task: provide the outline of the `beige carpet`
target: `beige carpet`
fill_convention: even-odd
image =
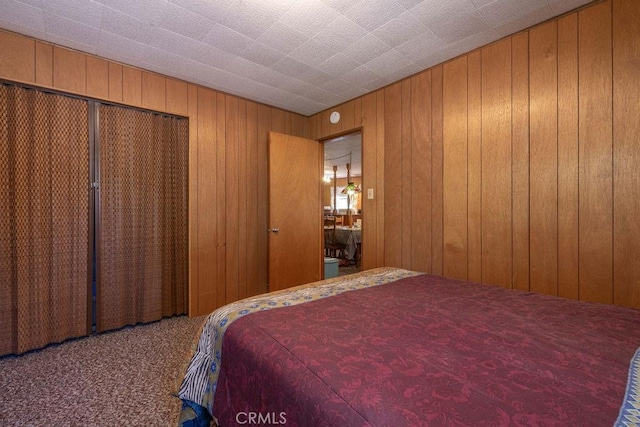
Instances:
[[[171,395],[173,379],[179,366],[205,317],[189,319],[185,315],[87,338],[75,340],[20,356],[13,356],[0,359],[0,426],[175,426],[181,404],[179,399]]]
[[[361,268],[354,265],[351,265],[347,266],[340,266],[339,269],[339,276],[345,276],[343,275],[353,274],[361,271]]]

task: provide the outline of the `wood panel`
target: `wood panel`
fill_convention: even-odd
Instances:
[[[247,296],[252,296],[259,293],[259,266],[258,243],[259,239],[258,202],[258,189],[259,185],[258,176],[258,107],[256,103],[252,102],[247,102],[247,139],[246,143],[247,155],[246,165],[247,175],[246,193],[247,209]]]
[[[511,184],[512,175],[511,146],[511,39],[506,39],[482,49],[482,275],[483,282],[510,288],[512,283],[512,218],[511,205],[512,201]]]
[[[536,292],[557,295],[558,257],[557,253],[558,219],[558,162],[557,157],[558,149],[557,136],[558,130],[557,121],[558,107],[557,74],[557,21],[553,21],[530,30],[530,93],[531,101],[530,122],[530,230],[530,290]]]
[[[376,192],[375,196],[377,199],[376,210],[376,266],[384,266],[386,262],[385,257],[385,184],[385,122],[384,120],[385,90],[379,90],[375,93],[376,97],[376,162]]]
[[[107,99],[109,92],[109,62],[103,59],[88,55],[86,58],[86,72],[87,76],[86,85],[86,94],[92,98]]]
[[[443,67],[443,219],[443,275],[466,280],[468,276],[467,241],[467,220],[468,216],[467,205],[468,152],[467,129],[468,98],[467,87],[467,56],[463,56],[455,60],[445,63]]]
[[[271,130],[282,133],[286,133],[286,128],[285,111],[275,108],[271,108]]]
[[[240,255],[239,232],[240,213],[239,193],[240,165],[239,150],[239,103],[237,97],[225,96],[225,162],[226,166],[225,179],[225,215],[224,228],[226,247],[226,255],[225,304],[239,299],[239,259]]]
[[[268,238],[267,229],[269,228],[268,207],[268,133],[271,128],[271,117],[272,109],[261,104],[258,107],[258,157],[259,161],[258,166],[258,205],[259,209],[258,216],[258,238],[259,278],[259,291],[264,292],[268,291],[268,267],[267,263],[268,255]]]
[[[215,207],[218,203],[218,198],[216,182],[217,174],[216,129],[215,122],[217,114],[216,107],[216,92],[198,87],[197,96],[197,131],[198,137],[197,164],[198,176],[197,199],[197,237],[195,255],[197,259],[198,275],[198,314],[203,314],[211,311],[218,306],[218,259],[217,255],[218,233]]]
[[[341,130],[344,132],[352,130],[356,127],[355,122],[355,101],[354,100],[344,103],[341,107]]]
[[[110,62],[109,65],[109,73],[108,96],[109,100],[116,102],[123,102],[123,69],[122,65]]]
[[[512,236],[513,258],[513,270],[512,279],[514,288],[526,291],[530,288],[530,215],[530,144],[529,123],[530,119],[529,110],[530,104],[529,89],[529,33],[525,32],[513,37],[512,42],[512,84],[513,88],[512,103],[512,154],[513,170],[512,180],[513,202]]]
[[[432,140],[432,199],[431,203],[432,227],[431,241],[432,247],[432,260],[430,273],[438,275],[443,275],[443,216],[444,212],[443,207],[443,125],[443,71],[442,66],[437,66],[432,69],[432,102],[431,106]]]
[[[578,20],[579,96],[579,270],[580,300],[608,303],[612,302],[613,250],[612,235],[613,231],[612,176],[612,54],[611,3],[607,1],[579,12]]]
[[[640,210],[640,171],[638,167],[640,163],[640,151],[638,141],[640,133],[640,122],[638,118],[638,101],[640,97],[640,88],[638,84],[640,73],[640,49],[638,48],[640,40],[640,3],[634,0],[616,0],[613,4],[613,70],[614,90],[613,94],[614,186],[614,303],[631,307],[640,307],[640,223],[637,219],[637,214]]]
[[[362,109],[362,101],[363,97],[359,97],[361,98],[356,98],[354,101],[354,128],[360,128],[362,125],[362,118],[363,114]]]
[[[376,263],[376,251],[377,245],[376,232],[377,228],[376,215],[377,196],[376,183],[376,161],[377,157],[376,134],[376,94],[372,93],[359,98],[361,107],[360,122],[364,128],[362,132],[363,186],[363,213],[362,244],[362,269],[372,268]],[[367,189],[374,189],[374,199],[370,200],[367,196]]]
[[[165,78],[157,74],[149,72],[142,72],[141,80],[142,94],[142,107],[145,108],[157,111],[164,111],[166,108],[166,95]]]
[[[217,190],[216,204],[210,206],[213,208],[211,214],[215,211],[217,220],[217,262],[218,266],[217,275],[217,306],[223,306],[226,302],[227,257],[226,222],[226,206],[228,202],[226,188],[227,172],[229,172],[226,167],[226,153],[227,149],[226,144],[226,97],[224,93],[216,92],[216,116],[215,120],[216,134],[216,170],[217,170],[215,182]]]
[[[287,117],[288,126],[287,130],[288,134],[296,136],[302,136],[306,137],[308,133],[308,126],[305,124],[306,120],[301,116],[297,114],[287,111],[285,113]]]
[[[199,254],[198,238],[199,232],[198,225],[199,221],[198,200],[198,151],[199,147],[198,140],[198,87],[190,83],[187,88],[188,96],[189,136],[189,179],[188,183],[189,187],[189,272],[188,313],[192,316],[196,316],[200,314],[198,304],[200,294],[198,277],[199,273]]]
[[[402,207],[403,184],[402,177],[402,86],[399,82],[388,87],[384,91],[385,95],[384,112],[384,139],[385,161],[385,177],[384,181],[385,193],[384,209],[385,213],[385,265],[402,268],[402,218],[404,214]]]
[[[481,53],[477,51],[468,55],[467,68],[468,81],[467,85],[468,101],[467,123],[468,141],[468,156],[467,179],[468,187],[467,191],[468,213],[467,223],[468,237],[467,247],[468,267],[468,279],[477,282],[482,282],[482,222],[481,213],[482,209],[481,176],[482,159],[481,142],[482,105],[481,98]]]
[[[320,138],[321,132],[318,130],[319,126],[319,115],[317,114],[312,116],[308,119],[309,137],[311,139],[317,140]]]
[[[247,185],[247,101],[239,98],[237,110],[238,133],[237,150],[237,172],[238,176],[237,183],[237,208],[238,218],[237,225],[238,247],[238,266],[237,293],[239,299],[246,298],[248,294],[247,272],[248,258],[247,226],[248,212]],[[229,282],[226,287],[230,287]]]
[[[49,87],[53,86],[53,45],[44,42],[36,41],[35,48],[35,84]]]
[[[578,272],[579,233],[578,212],[578,59],[577,13],[561,18],[558,22],[558,267],[558,295],[567,298],[578,299],[579,295]]]
[[[53,51],[53,59],[54,63],[53,74],[53,86],[57,89],[77,94],[86,94],[86,55],[78,52],[54,46]]]
[[[293,135],[295,126],[292,113],[283,110],[282,112],[283,118],[284,128],[283,128],[285,133],[289,135]]]
[[[122,102],[132,106],[142,106],[142,74],[140,70],[131,67],[123,66],[122,71]]]
[[[309,132],[308,122],[306,117],[296,114],[297,113],[288,112],[292,118],[291,123],[292,121],[292,130],[291,128],[292,135],[301,137],[308,138]]]
[[[36,59],[35,40],[12,33],[0,30],[0,46],[2,46],[2,53],[0,56],[0,77],[21,82],[32,83],[35,81],[35,57]]]
[[[411,110],[412,140],[413,144],[411,155],[411,184],[414,194],[411,200],[411,215],[412,223],[411,232],[413,236],[411,243],[411,269],[425,272],[430,269],[431,253],[431,197],[432,193],[431,182],[431,72],[425,72],[411,78]]]
[[[413,236],[412,235],[412,200],[415,189],[411,180],[412,176],[412,160],[411,162],[413,139],[412,141],[411,87],[411,83],[410,79],[406,79],[401,82],[401,147],[401,184],[398,188],[401,194],[400,214],[401,228],[401,267],[407,269],[411,269],[411,254]]]
[[[185,82],[169,78],[166,78],[166,111],[183,116],[188,116],[188,86]]]

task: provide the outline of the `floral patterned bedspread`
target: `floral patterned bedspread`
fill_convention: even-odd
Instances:
[[[594,304],[425,275],[420,275],[283,309],[257,312],[236,320],[223,336],[224,355],[212,411],[222,426],[237,424],[239,415],[247,412],[282,417],[288,425],[380,425],[539,425],[612,426],[616,421],[625,393],[629,363],[640,343],[640,311],[612,305]]]
[[[301,304],[346,292],[389,283],[407,277],[415,276],[420,273],[392,268],[378,268],[348,276],[307,284],[281,291],[273,292],[241,300],[224,306],[216,310],[209,315],[200,332],[198,341],[194,344],[191,352],[181,368],[177,379],[180,385],[177,394],[183,401],[190,404],[184,409],[203,407],[211,414],[222,361],[222,343],[225,332],[234,321],[252,313]],[[199,424],[207,424],[207,419]],[[191,425],[199,425],[195,420]],[[187,421],[182,425],[190,425]],[[206,414],[197,413],[201,416]]]

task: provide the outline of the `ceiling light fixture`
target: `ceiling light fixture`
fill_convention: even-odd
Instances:
[[[347,186],[345,186],[341,193],[343,194],[347,194],[349,196],[353,196],[353,195],[361,192],[360,186],[355,184],[351,181],[350,169],[351,165],[351,151],[349,154],[349,159],[350,159],[346,166],[347,170]]]

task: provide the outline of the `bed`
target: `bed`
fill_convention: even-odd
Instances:
[[[640,420],[640,368],[640,311],[613,305],[594,304],[439,277],[401,269],[383,268],[241,300],[214,311],[207,319],[178,378],[183,409],[179,423],[184,426],[207,426],[212,417],[221,427],[242,424],[349,426],[454,425],[633,425]]]

